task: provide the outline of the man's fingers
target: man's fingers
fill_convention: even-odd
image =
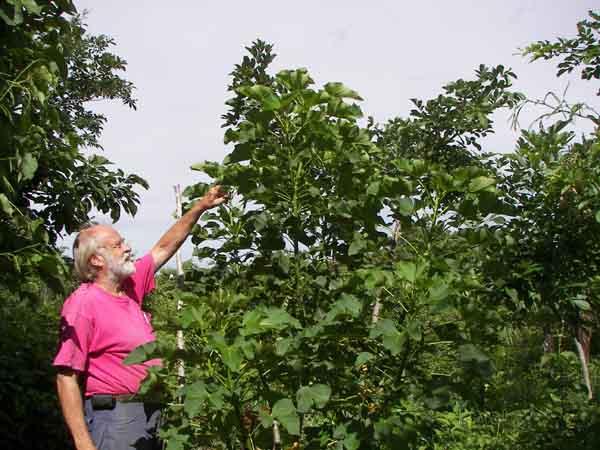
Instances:
[[[219,185],[215,185],[210,188],[206,194],[204,198],[207,205],[210,208],[221,205],[229,200],[230,196],[228,192]]]

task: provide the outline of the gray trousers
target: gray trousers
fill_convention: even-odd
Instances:
[[[160,450],[161,446],[157,436],[157,432],[160,416],[160,410],[158,405],[150,405],[139,402],[125,402],[117,401],[113,409],[92,409],[91,399],[86,399],[84,404],[85,418],[92,439],[98,450]]]

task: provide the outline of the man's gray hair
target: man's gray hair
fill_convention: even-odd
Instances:
[[[80,282],[90,282],[94,281],[97,275],[97,270],[89,265],[89,258],[98,251],[99,246],[98,240],[94,234],[89,231],[89,229],[99,224],[95,222],[88,222],[80,228],[73,244],[74,274]]]

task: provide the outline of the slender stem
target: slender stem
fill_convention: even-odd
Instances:
[[[421,254],[419,252],[410,241],[409,241],[400,233],[399,232],[397,236],[401,239],[414,251],[417,256],[421,256]]]
[[[9,85],[5,90],[0,96],[0,100],[1,102],[8,93],[15,86],[12,86],[18,84],[17,82],[20,78],[23,75],[34,65],[38,63],[41,59],[36,59],[30,63],[18,74],[14,80],[6,80]]]
[[[35,243],[37,244],[32,244],[13,251],[11,252],[4,252],[0,253],[0,256],[9,256],[14,255],[23,251],[33,248],[39,247],[42,245],[39,243]]]

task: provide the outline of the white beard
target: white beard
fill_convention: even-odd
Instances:
[[[130,259],[129,254],[120,261],[113,257],[107,252],[105,252],[104,257],[107,264],[109,275],[114,281],[121,282],[130,276],[134,274],[136,270],[134,263]]]

